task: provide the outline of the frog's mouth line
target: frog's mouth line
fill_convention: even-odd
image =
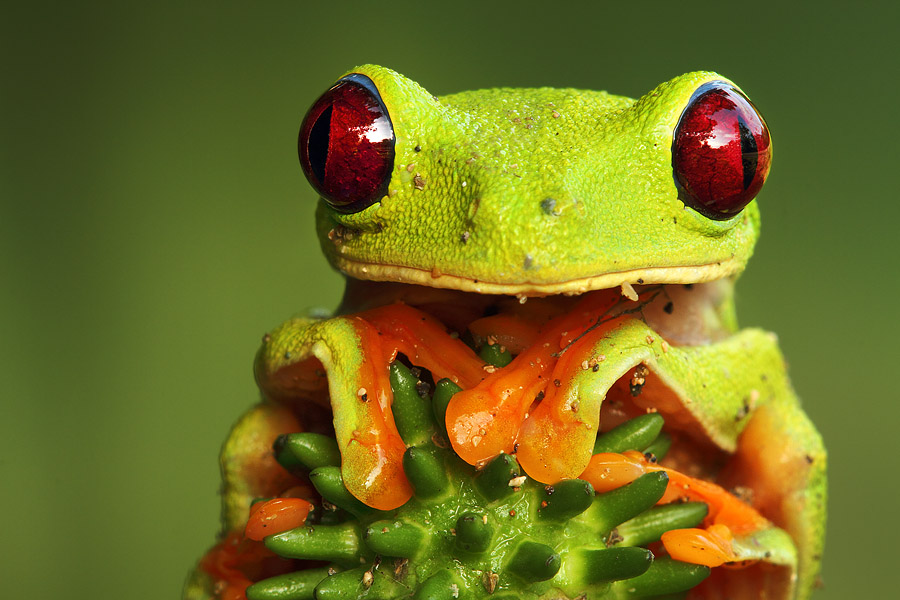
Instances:
[[[649,267],[606,273],[562,281],[540,282],[496,282],[480,280],[453,274],[446,274],[436,270],[427,270],[413,267],[363,262],[338,256],[333,258],[335,267],[351,277],[374,281],[396,282],[486,294],[500,294],[530,296],[543,296],[559,294],[575,295],[595,290],[615,288],[625,284],[637,285],[646,284],[687,284],[708,282],[726,277],[739,271],[743,263],[732,257],[710,263],[700,265]]]

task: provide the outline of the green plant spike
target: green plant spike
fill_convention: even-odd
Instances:
[[[466,512],[458,518],[455,529],[456,533],[456,537],[455,542],[457,549],[474,554],[482,553],[489,548],[493,535],[493,528],[486,513],[481,514],[473,512]]]
[[[247,588],[246,592],[247,600],[313,600],[315,587],[328,576],[329,567],[321,567],[288,573],[269,578],[255,583]]]
[[[484,497],[490,502],[496,501],[507,497],[515,491],[511,482],[515,482],[521,475],[521,470],[515,458],[505,453],[501,453],[485,466],[478,474],[475,479],[475,486]]]
[[[598,436],[595,442],[593,453],[620,453],[629,450],[639,450],[646,447],[652,443],[660,433],[664,424],[664,418],[657,413],[650,413],[633,418]]]
[[[485,343],[481,348],[479,352],[479,357],[487,363],[496,367],[504,367],[511,363],[513,358],[510,351],[500,344],[491,344]]]
[[[664,459],[670,448],[672,443],[672,438],[667,432],[661,432],[653,442],[644,448],[642,452],[645,454],[651,454],[659,461]]]
[[[272,446],[276,459],[282,467],[291,472],[308,471],[325,466],[340,466],[341,458],[337,443],[334,438],[320,434],[304,432],[279,435]]]
[[[383,520],[372,523],[365,533],[364,542],[375,554],[392,557],[415,557],[428,538],[428,533],[419,526],[399,520],[392,521]]]
[[[516,547],[507,565],[507,570],[525,580],[531,582],[545,581],[554,577],[561,567],[561,557],[553,548],[545,544],[528,540],[524,540]]]
[[[319,525],[311,527],[303,526],[264,538],[264,545],[278,555],[288,558],[331,561],[346,566],[358,565],[361,557],[365,557],[370,554],[364,549],[357,525],[349,522],[341,525]]]
[[[595,500],[591,509],[592,514],[603,530],[610,531],[620,524],[634,517],[655,505],[665,492],[668,482],[668,475],[662,471],[645,474],[625,486],[596,496]]]
[[[648,570],[642,575],[616,584],[626,591],[630,597],[637,598],[657,597],[663,595],[679,593],[693,588],[709,576],[711,570],[705,566],[686,563],[664,557],[655,560]]]
[[[616,528],[616,544],[624,546],[640,546],[659,541],[662,534],[670,530],[697,527],[708,514],[708,506],[701,502],[686,502],[669,504],[652,508],[633,518],[623,523]]]
[[[456,600],[464,596],[464,584],[458,577],[448,570],[441,570],[436,573],[423,582],[416,591],[412,600]]]
[[[407,445],[422,445],[429,440],[433,431],[434,423],[433,412],[428,402],[420,396],[417,387],[418,380],[407,367],[397,360],[390,365],[390,381],[393,394],[392,413],[400,436]]]
[[[449,481],[443,461],[436,449],[424,447],[412,447],[407,449],[403,457],[403,468],[418,498],[432,499],[444,496],[449,492]]]
[[[561,481],[551,486],[545,486],[540,495],[541,499],[538,517],[542,519],[563,520],[568,520],[582,513],[592,506],[595,494],[593,486],[589,482],[579,479],[570,479]]]
[[[605,583],[633,578],[646,572],[650,567],[654,558],[652,553],[648,549],[635,547],[581,549],[571,552],[568,559],[575,563],[574,568],[570,568],[580,584],[587,585]]]
[[[344,485],[339,466],[326,466],[317,468],[310,473],[309,478],[315,488],[323,498],[332,504],[352,514],[358,518],[371,515],[377,512],[374,508],[367,506],[352,495]]]
[[[432,406],[436,424],[440,433],[447,439],[448,435],[446,428],[446,414],[447,408],[452,397],[456,392],[461,391],[462,388],[449,379],[444,378],[436,382],[432,400]]]

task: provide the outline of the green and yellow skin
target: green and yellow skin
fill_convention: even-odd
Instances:
[[[784,598],[808,598],[816,580],[825,536],[826,457],[821,438],[802,410],[788,378],[774,335],[755,329],[738,329],[731,288],[751,256],[760,229],[759,210],[755,199],[733,217],[715,220],[685,205],[673,175],[673,138],[681,116],[698,89],[711,82],[733,83],[713,72],[688,73],[662,84],[638,100],[598,92],[569,89],[492,89],[435,97],[414,82],[386,68],[366,64],[349,72],[367,76],[377,89],[393,125],[395,156],[385,194],[368,207],[353,213],[338,211],[322,198],[317,209],[317,230],[326,259],[348,277],[348,292],[333,318],[297,317],[266,335],[255,369],[264,400],[237,424],[223,451],[225,531],[242,529],[252,499],[273,488],[248,480],[249,465],[274,460],[261,449],[282,432],[317,428],[303,423],[304,406],[332,416],[345,487],[361,502],[382,511],[400,510],[413,494],[401,468],[407,445],[397,434],[389,389],[360,402],[376,371],[388,362],[372,358],[366,335],[382,334],[362,331],[355,314],[400,301],[413,311],[437,304],[472,307],[473,314],[496,304],[574,303],[598,290],[621,290],[622,297],[602,312],[579,345],[583,357],[604,357],[586,369],[575,369],[546,403],[513,419],[479,419],[476,375],[449,365],[445,373],[408,355],[428,345],[421,336],[397,347],[412,362],[459,383],[470,395],[452,400],[444,425],[455,453],[476,467],[493,458],[492,447],[515,453],[529,478],[548,484],[581,476],[591,457],[604,405],[638,368],[645,375],[635,407],[661,413],[674,432],[714,454],[720,486],[741,488],[752,506],[790,535],[794,546],[773,553],[789,573],[772,593]],[[187,598],[210,598],[209,581],[198,574],[187,590]],[[687,325],[670,322],[671,306],[691,306]],[[388,432],[370,444],[359,433],[380,428]],[[494,438],[479,449],[472,437]],[[288,423],[271,415],[289,412]]]

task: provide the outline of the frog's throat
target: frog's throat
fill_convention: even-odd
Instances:
[[[687,284],[708,282],[738,273],[745,264],[734,257],[706,264],[678,266],[650,267],[603,273],[596,275],[562,281],[540,282],[496,282],[480,280],[411,267],[362,262],[335,256],[333,265],[350,277],[363,280],[396,282],[486,294],[502,294],[528,296],[542,296],[560,294],[579,294],[594,290],[614,288],[626,284]]]

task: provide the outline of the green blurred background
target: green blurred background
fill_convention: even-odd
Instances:
[[[345,2],[193,3],[30,3],[7,9],[1,23],[0,141],[0,382],[0,502],[4,517],[0,562],[3,598],[177,598],[187,570],[212,540],[217,527],[218,449],[231,422],[257,397],[249,368],[261,333],[305,306],[335,306],[342,284],[320,256],[311,221],[315,199],[296,163],[294,138],[304,111],[342,71],[366,61],[391,66],[438,94],[482,87],[551,85],[603,89],[636,97],[682,71],[712,68],[738,81],[765,114],[775,139],[775,166],[761,199],[764,222],[762,241],[739,287],[739,312],[744,323],[777,331],[808,411],[825,436],[831,454],[830,525],[821,599],[888,597],[896,567],[893,555],[899,485],[890,473],[897,450],[898,393],[889,373],[897,367],[897,317],[880,303],[896,301],[899,205],[887,187],[897,172],[897,7],[843,10],[844,3],[604,2],[509,3],[484,1],[432,3]]]

